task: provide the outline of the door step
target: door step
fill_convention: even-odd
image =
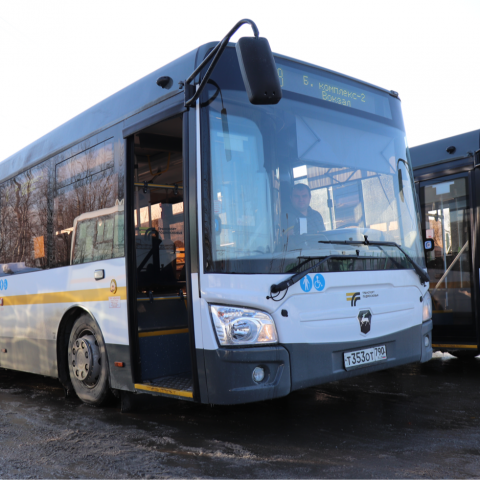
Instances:
[[[171,396],[193,401],[193,380],[190,374],[179,374],[181,375],[163,377],[147,381],[141,384],[135,384],[135,389],[140,392],[143,391],[147,391],[151,393],[157,393],[163,395]]]

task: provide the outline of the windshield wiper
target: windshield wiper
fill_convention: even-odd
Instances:
[[[413,268],[419,277],[422,284],[423,285],[430,281],[430,277],[398,244],[394,242],[376,241],[369,241],[367,235],[364,235],[364,241],[318,241],[318,243],[328,244],[332,244],[361,245],[370,245],[378,247],[390,259],[395,263],[397,263],[385,250],[380,247],[385,246],[390,246],[395,247],[402,252],[413,267]]]
[[[316,263],[311,267],[304,271],[294,275],[288,279],[284,281],[277,284],[273,284],[270,288],[270,297],[267,297],[267,299],[272,298],[271,295],[285,290],[299,281],[308,274],[315,270],[317,267],[331,259],[356,259],[363,258],[356,255],[343,255],[340,254],[336,255],[331,255],[327,256],[320,261]]]

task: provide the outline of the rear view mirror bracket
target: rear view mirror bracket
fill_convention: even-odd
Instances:
[[[192,73],[185,82],[181,82],[180,87],[185,86],[185,99],[184,104],[187,108],[193,105],[199,97],[233,34],[244,24],[250,24],[255,37],[244,37],[239,40],[236,49],[245,86],[251,103],[256,104],[277,104],[281,98],[281,89],[272,54],[267,39],[259,37],[259,32],[255,23],[247,18],[238,22],[228,33],[212,50]],[[211,59],[212,61],[196,90],[192,95],[193,86],[189,84]]]

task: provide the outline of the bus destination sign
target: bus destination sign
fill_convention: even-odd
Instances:
[[[353,86],[318,74],[314,74],[286,66],[282,66],[277,69],[282,89],[305,95],[363,111],[388,118],[392,119],[388,98],[383,95],[375,93],[370,90],[363,89],[358,86]]]

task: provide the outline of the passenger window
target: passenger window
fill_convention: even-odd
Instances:
[[[85,263],[124,256],[123,239],[123,200],[119,201],[118,174],[115,168],[113,140],[108,140],[89,148],[87,143],[81,146],[81,152],[64,160],[60,157],[56,161],[55,176],[56,184],[54,210],[55,244],[55,266]],[[115,224],[117,228],[116,240],[114,237]],[[121,227],[122,233],[117,232]]]
[[[73,241],[72,264],[77,264],[110,259],[123,255],[124,247],[123,224],[124,226],[124,205],[122,200],[113,207],[96,212],[91,212],[80,216],[75,220],[73,230]]]
[[[53,251],[51,240],[52,223],[51,204],[52,178],[52,161],[47,161],[3,183],[0,187],[0,276],[4,276],[38,270],[51,268],[51,258]]]

